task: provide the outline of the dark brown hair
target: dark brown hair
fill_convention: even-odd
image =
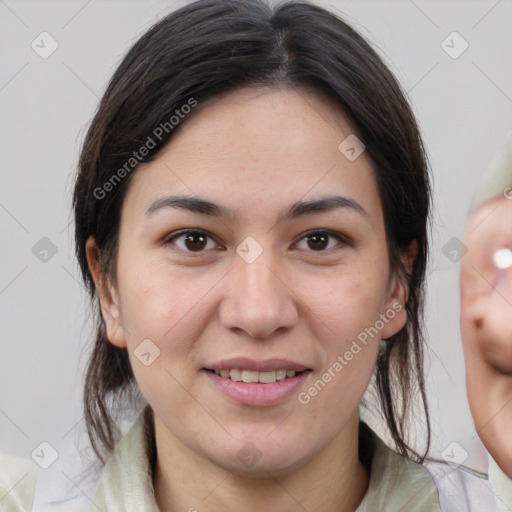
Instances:
[[[170,118],[192,100],[200,105],[213,100],[219,95],[245,86],[299,89],[318,93],[335,102],[365,145],[366,154],[372,161],[383,210],[391,269],[408,282],[410,292],[406,307],[408,318],[406,326],[383,344],[375,369],[375,387],[388,428],[399,453],[423,463],[430,445],[430,425],[423,375],[423,301],[430,206],[430,187],[427,159],[417,124],[405,95],[392,73],[363,37],[336,15],[308,2],[292,1],[271,6],[259,0],[198,0],[174,11],[150,28],[131,48],[111,78],[86,135],[81,152],[73,199],[75,222],[76,255],[95,310],[95,342],[86,372],[84,391],[84,409],[88,432],[95,452],[103,463],[114,448],[120,432],[113,415],[115,408],[132,399],[137,390],[126,349],[117,348],[108,341],[94,284],[87,262],[85,248],[87,239],[93,236],[98,247],[102,272],[114,283],[121,207],[127,190],[138,163],[152,161],[173,136]],[[422,456],[410,447],[407,440],[412,398],[419,392],[426,420],[427,439],[425,452]],[[415,240],[419,248],[410,275],[406,272],[399,255]],[[149,136],[154,143],[148,154],[135,161],[134,153],[147,143]],[[155,128],[165,126],[160,138],[155,136]]]

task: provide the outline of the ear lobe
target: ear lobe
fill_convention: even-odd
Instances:
[[[107,338],[112,344],[121,348],[126,346],[126,340],[120,312],[120,306],[118,294],[115,288],[109,281],[106,275],[101,269],[99,256],[99,252],[94,239],[91,236],[86,243],[86,255],[89,268],[93,278],[101,309],[102,316],[105,323]]]
[[[406,276],[400,271],[396,271],[393,277],[390,294],[386,303],[386,311],[383,313],[385,325],[381,332],[381,337],[385,339],[389,338],[401,330],[406,325],[407,319],[407,312],[405,306],[409,297],[409,286]],[[401,260],[406,273],[410,275],[412,271],[414,261],[418,252],[418,246],[416,240],[413,240],[408,249],[400,254]]]
[[[405,306],[408,299],[409,291],[408,285],[402,280],[404,279],[396,274],[393,279],[392,291],[386,303],[386,310],[381,316],[385,324],[381,332],[382,339],[387,339],[399,332],[405,325],[407,321],[407,312]]]

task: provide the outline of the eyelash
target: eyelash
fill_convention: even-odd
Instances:
[[[299,240],[299,242],[305,239],[313,237],[315,235],[323,234],[336,239],[342,246],[351,245],[348,239],[342,235],[328,230],[313,230],[303,235]],[[172,245],[173,241],[187,235],[192,235],[196,234],[200,235],[204,235],[208,238],[213,239],[212,235],[205,231],[196,229],[188,229],[186,230],[178,231],[168,236],[164,241],[164,245]],[[207,250],[191,251],[178,248],[177,250],[192,255],[199,255],[204,254]],[[316,251],[312,250],[308,251],[314,253],[329,253],[334,250],[339,250],[342,248],[338,246],[338,249],[334,248],[320,250]]]

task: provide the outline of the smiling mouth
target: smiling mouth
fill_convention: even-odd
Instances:
[[[206,369],[206,370],[219,376],[236,382],[253,383],[271,384],[275,382],[293,378],[311,370],[298,371],[281,369],[261,372],[255,371],[235,369],[223,370]]]

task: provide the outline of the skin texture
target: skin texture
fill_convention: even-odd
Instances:
[[[512,267],[497,269],[493,262],[493,254],[500,248],[512,248],[512,200],[502,197],[496,197],[477,208],[469,219],[464,238],[468,251],[461,261],[461,327],[466,363],[466,381],[469,403],[478,434],[490,454],[504,472],[512,479],[512,271]]]
[[[382,209],[371,165],[364,153],[352,163],[337,148],[353,130],[331,104],[313,94],[291,90],[239,89],[196,109],[156,160],[137,169],[123,204],[117,266],[118,287],[108,284],[98,269],[97,252],[92,238],[87,244],[88,261],[98,288],[109,341],[119,347],[127,347],[137,383],[154,411],[157,458],[154,482],[156,498],[161,511],[189,510],[293,510],[354,511],[367,491],[368,476],[358,457],[359,403],[369,383],[377,357],[380,339],[377,335],[305,406],[294,396],[274,406],[246,406],[230,401],[212,385],[202,369],[225,358],[243,356],[255,359],[286,358],[312,369],[300,391],[307,389],[344,353],[362,330],[371,326],[396,303],[403,305],[407,297],[406,285],[390,272]],[[206,198],[234,210],[235,218],[219,218],[168,208],[149,216],[144,213],[155,199],[169,193]],[[293,220],[282,220],[279,214],[293,203],[334,194],[346,195],[359,203],[367,214],[347,208],[312,214]],[[170,235],[183,228],[203,229],[212,236],[199,254],[184,237],[165,244]],[[148,367],[134,357],[134,350],[147,337],[161,350],[160,356]],[[248,235],[254,238],[264,251],[249,265],[235,250]],[[332,238],[320,249],[305,236],[310,229],[330,230],[346,238],[347,244]],[[381,337],[391,337],[406,324],[404,307],[383,325]],[[249,468],[236,455],[248,443],[254,444],[261,458]]]

